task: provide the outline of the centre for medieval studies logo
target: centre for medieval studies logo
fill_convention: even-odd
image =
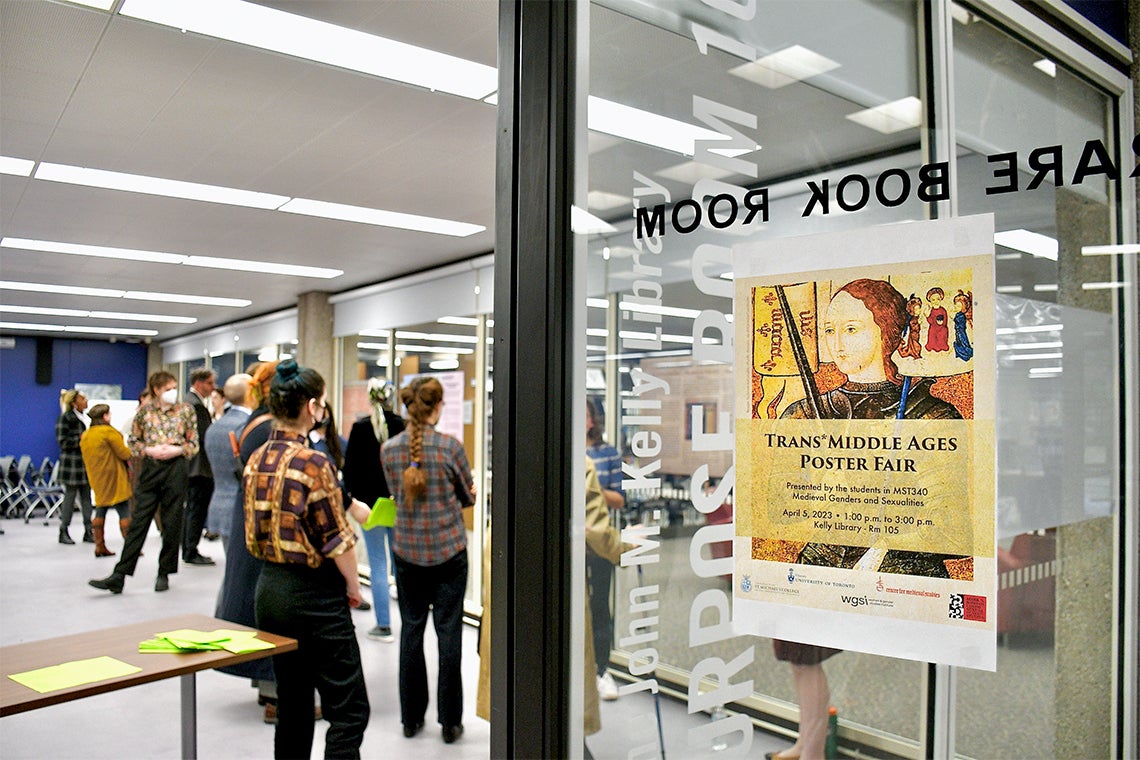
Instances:
[[[746,593],[750,592],[752,589],[752,582],[750,576],[746,574],[743,578],[741,582],[741,590]]]
[[[795,575],[794,568],[789,567],[788,572],[787,579],[789,583],[795,583]]]

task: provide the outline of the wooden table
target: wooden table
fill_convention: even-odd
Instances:
[[[296,650],[297,642],[293,639],[258,631],[258,638],[274,644],[276,648],[236,654],[223,650],[179,654],[139,652],[139,643],[161,632],[183,629],[210,631],[218,629],[253,630],[230,622],[198,614],[190,614],[4,647],[0,648],[0,718],[53,705],[174,677],[181,676],[182,723],[182,757],[191,760],[197,755],[196,717],[196,672],[240,663]],[[99,656],[109,656],[140,668],[141,672],[42,694],[10,679],[7,675]]]

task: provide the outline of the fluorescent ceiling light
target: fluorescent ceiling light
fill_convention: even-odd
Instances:
[[[465,348],[442,347],[430,346],[408,345],[399,344],[394,347],[398,351],[410,352],[431,353],[462,354],[474,354],[473,349]]]
[[[305,199],[292,199],[286,196],[109,171],[56,164],[41,163],[34,175],[37,179],[94,187],[270,210],[276,210],[311,216],[464,237],[486,230],[485,226],[390,211]],[[327,277],[340,275],[308,274],[303,276]],[[219,268],[236,268],[215,263],[209,265]],[[340,271],[309,268],[313,271]],[[181,262],[202,266],[207,265],[190,262]],[[288,271],[278,271],[283,274],[295,273]],[[249,262],[258,266],[262,262]]]
[[[686,161],[656,172],[656,175],[662,177],[686,184],[695,184],[701,180],[717,180],[731,176],[735,173],[731,170],[701,162],[691,161]]]
[[[701,312],[699,310],[665,306],[659,306],[648,304],[641,304],[628,301],[622,301],[619,305],[620,309],[625,311],[654,314],[687,318],[694,319],[699,316]]]
[[[1117,245],[1083,246],[1081,250],[1082,254],[1086,256],[1093,255],[1114,255],[1133,254],[1140,253],[1140,244],[1123,244]]]
[[[996,244],[1038,257],[1056,261],[1058,257],[1059,245],[1057,240],[1051,237],[1023,229],[1015,229],[995,233],[994,240]]]
[[[31,314],[50,316],[84,317],[88,318],[183,324],[192,324],[198,322],[197,318],[169,315],[122,312],[93,311],[74,309],[27,306],[0,305],[0,312],[5,312]]]
[[[28,239],[12,237],[5,237],[0,240],[0,247],[15,249],[116,259],[121,259],[154,263],[177,264],[183,263],[185,256],[171,253],[90,245]]]
[[[146,337],[154,336],[158,334],[156,330],[133,328],[99,327],[29,323],[0,321],[0,329],[11,329],[74,333],[133,336]]]
[[[587,298],[587,307],[607,309],[609,305],[608,300],[603,298]]]
[[[1001,293],[1006,293],[1010,294],[1015,293],[1019,293],[1023,291],[1023,285],[1003,285],[996,287],[996,292]]]
[[[478,322],[478,318],[470,317],[446,316],[438,319],[437,323],[444,324],[470,326],[477,326]]]
[[[125,0],[119,14],[188,31],[409,84],[479,100],[495,92],[498,86],[497,68],[367,33],[263,6],[236,0]]]
[[[1036,292],[1057,292],[1059,286],[1055,283],[1048,283],[1044,284],[1035,284],[1032,289]]]
[[[845,117],[856,123],[884,134],[890,134],[911,128],[920,126],[922,122],[922,103],[917,97],[909,96],[904,98],[850,114]]]
[[[250,305],[252,301],[245,299],[224,298],[141,291],[126,291],[114,289],[85,287],[11,281],[0,281],[0,290],[14,290],[28,292],[61,294],[66,295],[101,297],[154,301],[235,307],[242,307]]]
[[[1064,324],[1046,324],[1044,325],[1032,325],[1007,328],[997,328],[995,332],[997,335],[1001,335],[1023,333],[1050,332],[1058,332],[1063,330]]]
[[[4,156],[0,156],[0,174],[4,174],[16,176],[30,176],[34,167],[34,161],[12,157]]]
[[[1032,360],[1057,359],[1063,358],[1063,353],[1059,352],[1051,353],[1027,354],[1017,354],[1006,357],[1009,361]]]
[[[627,205],[632,203],[632,199],[626,196],[599,190],[588,191],[587,200],[587,205],[589,209],[601,211],[605,211]]]
[[[241,271],[260,274],[275,274],[328,279],[338,277],[344,274],[343,270],[310,266],[204,256],[188,255],[182,263],[190,266]]]
[[[1046,59],[1040,59],[1032,64],[1033,68],[1043,72],[1050,77],[1055,78],[1056,76],[1057,68],[1055,63]]]
[[[400,330],[396,332],[396,339],[427,340],[441,342],[453,342],[474,344],[479,341],[475,336],[471,336],[452,334],[426,333]]]
[[[1037,375],[1054,375],[1063,373],[1063,367],[1039,367],[1037,368],[1030,368],[1028,373],[1032,376]]]
[[[243,307],[248,306],[253,302],[247,299],[228,298],[143,291],[127,291],[122,298],[151,301],[164,301],[202,305],[236,307]]]
[[[388,337],[390,334],[390,330],[384,329],[371,329],[367,330],[361,330],[357,335],[368,337]]]
[[[576,234],[586,234],[607,233],[616,232],[617,228],[584,210],[575,205],[572,205],[570,218],[572,231]]]
[[[793,45],[752,62],[743,64],[729,70],[729,73],[768,88],[774,89],[821,74],[839,67],[838,63],[800,45]]]
[[[357,349],[374,350],[379,350],[383,351],[387,349],[387,344],[370,342],[357,342]]]
[[[715,140],[728,141],[728,137],[717,132],[639,109],[590,95],[588,99],[588,125],[589,129],[684,155],[694,155],[696,140]]]
[[[298,198],[290,200],[277,210],[285,212],[341,220],[394,228],[448,235],[456,237],[466,237],[486,230],[485,226],[430,217],[315,200]]]
[[[1063,347],[1063,341],[1043,341],[1041,342],[1020,343],[1012,344],[998,344],[995,350],[1039,350],[1061,348]]]
[[[1128,285],[1124,282],[1115,281],[1111,282],[1088,282],[1082,284],[1082,289],[1087,290],[1120,289]]]
[[[444,359],[442,360],[436,360],[429,362],[429,368],[435,370],[451,370],[458,369],[460,365],[458,359]]]
[[[49,293],[69,295],[119,298],[124,297],[125,291],[112,289],[75,286],[56,285],[43,283],[34,283],[11,281],[0,281],[0,290],[15,290],[28,292]]]
[[[608,337],[609,333],[607,329],[603,328],[587,328],[586,335],[592,337]]]
[[[263,209],[276,209],[288,200],[288,196],[284,196],[211,185],[67,165],[41,162],[34,175],[37,179],[130,192]]]

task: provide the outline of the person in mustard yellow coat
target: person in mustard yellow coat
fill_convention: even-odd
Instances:
[[[110,407],[105,404],[96,404],[88,413],[92,425],[81,436],[80,447],[88,480],[94,493],[95,513],[92,523],[96,557],[113,556],[115,552],[108,550],[105,541],[105,523],[108,509],[114,508],[118,514],[121,535],[125,538],[130,524],[130,499],[132,492],[127,463],[132,456],[124,441],[121,433],[110,424]]]

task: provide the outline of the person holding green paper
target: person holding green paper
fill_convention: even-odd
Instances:
[[[354,423],[350,431],[343,464],[344,484],[352,497],[372,506],[381,498],[390,499],[391,493],[380,463],[381,444],[405,430],[404,420],[391,411],[391,403],[395,393],[395,386],[381,378],[371,378],[367,384],[372,413]],[[389,524],[363,529],[363,535],[368,557],[371,580],[372,604],[376,624],[367,634],[369,638],[387,643],[394,641],[391,625],[389,587],[390,547],[392,539],[392,528]]]
[[[328,457],[307,445],[308,435],[326,415],[325,382],[319,373],[290,359],[279,364],[270,387],[269,406],[275,420],[267,442],[250,456],[243,475],[245,543],[251,555],[265,561],[256,588],[256,627],[298,640],[297,651],[272,657],[277,684],[277,721],[274,740],[275,757],[310,757],[314,733],[315,691],[320,694],[324,718],[329,722],[323,755],[327,758],[359,758],[364,731],[370,718],[370,709],[351,610],[362,602],[354,545],[357,538],[347,519],[338,475]]]

